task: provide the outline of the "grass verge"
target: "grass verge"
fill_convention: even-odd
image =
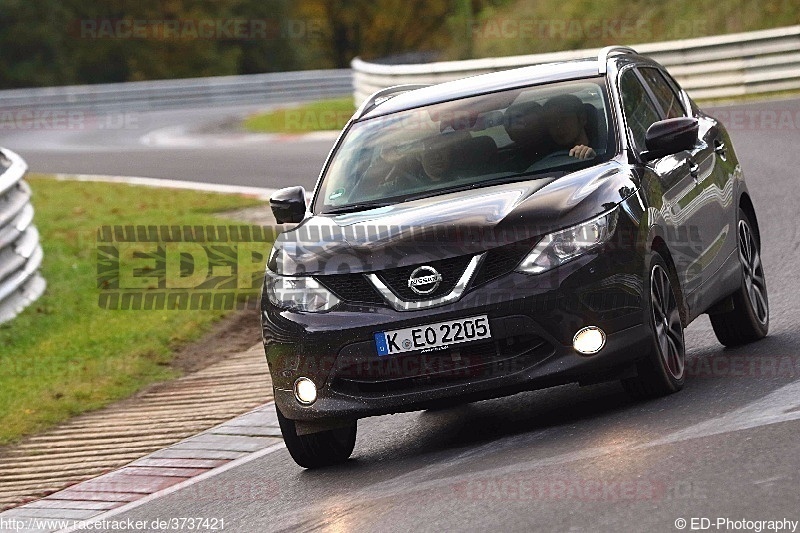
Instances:
[[[296,134],[307,133],[317,131],[341,130],[356,110],[351,96],[346,98],[331,99],[314,102],[297,106],[276,109],[265,113],[252,115],[244,120],[243,125],[245,129],[252,132]]]
[[[29,182],[34,192],[35,222],[40,231],[45,256],[41,271],[49,284],[46,293],[16,319],[0,326],[0,445],[8,444],[80,413],[98,408],[134,393],[145,385],[175,377],[179,373],[170,366],[173,351],[198,338],[226,313],[222,311],[109,311],[98,307],[98,272],[95,233],[101,225],[174,224],[232,224],[214,213],[256,205],[258,201],[239,196],[136,187],[127,185],[58,181],[42,176],[29,176]]]

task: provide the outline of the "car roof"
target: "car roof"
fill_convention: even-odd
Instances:
[[[599,76],[597,57],[585,59],[543,64],[473,76],[400,93],[375,106],[359,119],[366,119],[415,108],[472,96],[543,83],[571,80]]]

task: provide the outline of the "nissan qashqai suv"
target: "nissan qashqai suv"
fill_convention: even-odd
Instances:
[[[360,107],[336,141],[309,200],[301,187],[282,188],[270,200],[277,223],[285,224],[268,259],[262,301],[263,336],[280,426],[289,452],[300,466],[314,468],[346,461],[354,447],[359,417],[442,407],[574,382],[587,385],[617,379],[636,398],[658,397],[682,389],[686,375],[684,327],[706,312],[721,343],[730,346],[752,342],[768,334],[769,311],[757,218],[732,142],[723,125],[700,109],[661,65],[625,47],[608,47],[597,58],[519,68],[430,86],[399,86],[377,92]]]

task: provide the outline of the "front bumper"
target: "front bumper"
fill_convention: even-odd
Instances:
[[[265,349],[273,381],[276,405],[287,418],[305,421],[352,418],[415,410],[494,397],[571,382],[598,382],[617,377],[648,349],[651,338],[643,309],[644,256],[631,247],[612,243],[543,274],[534,276],[513,272],[467,291],[458,302],[434,308],[403,312],[384,306],[345,303],[328,313],[299,313],[276,309],[266,301],[262,303]],[[489,318],[492,340],[427,354],[377,356],[373,333],[486,314]],[[593,356],[580,356],[572,347],[573,334],[589,324],[602,328],[607,336],[605,347]],[[318,387],[318,400],[308,407],[297,403],[292,390],[293,381],[302,376],[312,379]]]

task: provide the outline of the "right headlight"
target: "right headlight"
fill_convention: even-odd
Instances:
[[[329,311],[341,301],[334,295],[310,276],[284,276],[276,274],[268,268],[266,272],[264,290],[270,302],[278,308],[309,312],[316,312]]]
[[[572,227],[549,234],[540,240],[532,251],[520,264],[516,269],[517,271],[530,274],[539,274],[565,263],[607,242],[613,234],[616,226],[618,210],[615,208],[605,214]]]

